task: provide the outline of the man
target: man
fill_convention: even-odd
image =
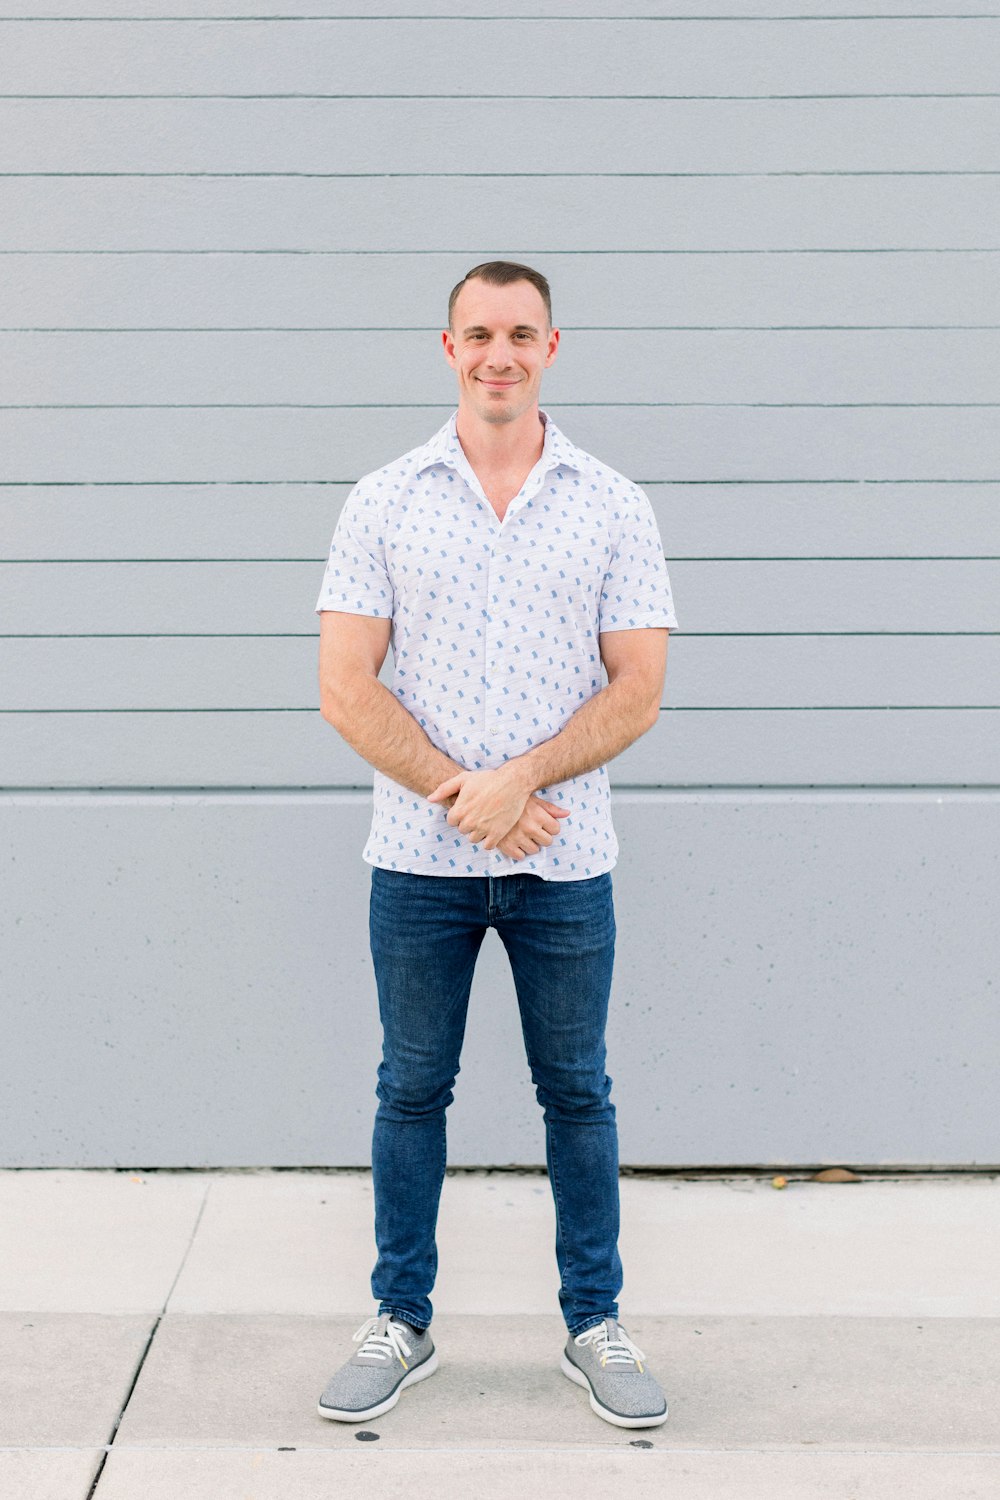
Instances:
[[[372,1152],[377,1259],[370,1283],[379,1308],[353,1335],[361,1347],[331,1378],[320,1399],[319,1414],[340,1421],[371,1419],[393,1407],[404,1387],[433,1374],[438,1361],[430,1333],[438,1205],[446,1165],[445,1110],[452,1101],[475,962],[486,928],[495,926],[511,961],[527,1056],[545,1122],[547,1167],[555,1205],[559,1300],[568,1331],[560,1368],[588,1391],[594,1412],[620,1427],[646,1427],[667,1420],[664,1394],[617,1318],[620,1287],[617,1127],[605,1065],[605,1030],[616,936],[610,873],[618,855],[605,764],[656,723],[665,673],[668,628],[676,625],[663,551],[649,500],[635,485],[571,444],[539,406],[540,380],[559,350],[546,279],[526,265],[492,261],[473,268],[452,292],[443,350],[458,379],[458,410],[430,441],[356,484],[337,523],[316,609],[321,614],[321,713],[375,769],[373,822],[363,857],[372,867],[370,935],[383,1035]],[[395,655],[392,690],[377,681],[390,641]]]

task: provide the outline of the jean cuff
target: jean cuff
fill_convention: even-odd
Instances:
[[[413,1315],[404,1309],[383,1306],[379,1308],[379,1315],[388,1312],[395,1318],[404,1321],[418,1332],[424,1332],[431,1325],[421,1323],[414,1319]]]
[[[615,1313],[605,1313],[607,1314],[596,1316],[591,1316],[582,1321],[578,1326],[569,1328],[569,1335],[574,1338],[588,1329],[596,1326],[605,1321],[606,1318],[611,1318],[617,1322],[619,1316]]]

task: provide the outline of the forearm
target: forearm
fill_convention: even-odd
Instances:
[[[619,754],[657,722],[659,704],[650,702],[648,688],[638,679],[623,673],[579,708],[555,736],[506,764],[520,776],[522,785],[533,791],[541,787],[549,787],[602,766]]]
[[[338,698],[324,704],[323,714],[353,749],[380,772],[425,797],[446,779],[465,768],[435,747],[417,721],[377,678],[359,673],[344,688]]]

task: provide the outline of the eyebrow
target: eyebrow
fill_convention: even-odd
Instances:
[[[463,329],[463,335],[467,335],[471,333],[482,332],[488,333],[490,330],[484,325],[472,325]],[[539,330],[535,325],[523,324],[517,324],[513,331],[526,331],[538,334]]]

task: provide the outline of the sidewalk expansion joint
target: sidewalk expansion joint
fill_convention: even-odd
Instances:
[[[120,1426],[159,1328],[193,1245],[215,1179],[210,1179],[203,1195],[189,1239],[163,1303],[151,1328],[137,1363],[135,1371],[115,1420],[109,1440],[102,1448],[102,1455],[85,1500],[93,1500],[109,1455],[115,1443]]]

